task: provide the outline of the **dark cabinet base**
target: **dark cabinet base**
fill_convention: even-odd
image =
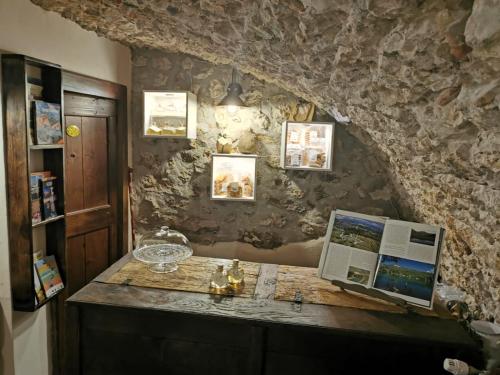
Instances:
[[[281,325],[260,325],[254,322],[214,319],[207,316],[88,305],[79,305],[78,309],[79,321],[80,368],[83,375],[165,374],[172,375],[215,374],[264,374],[269,375],[284,374],[288,375],[311,374],[325,375],[344,374],[444,374],[442,364],[445,357],[466,359],[478,362],[477,354],[466,348],[434,344],[427,342],[409,342],[398,338],[334,332],[322,329]]]

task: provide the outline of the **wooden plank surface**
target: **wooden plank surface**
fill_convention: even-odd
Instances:
[[[175,291],[96,282],[92,282],[71,297],[66,301],[71,305],[77,305],[81,307],[105,306],[128,309],[183,314],[211,319],[224,319],[230,322],[235,321],[260,326],[289,326],[325,330],[325,332],[365,336],[374,336],[397,340],[411,340],[415,343],[441,343],[473,348],[476,344],[456,321],[421,316],[416,314],[397,314],[351,308],[322,305],[304,304],[300,310],[294,308],[294,303],[282,301],[221,296],[221,299],[214,299],[213,295],[203,293]]]
[[[89,282],[99,274],[102,270],[106,269],[109,264],[109,228],[104,228],[94,231],[85,234],[85,281]]]
[[[66,94],[65,97],[65,114],[68,115],[91,116],[101,116],[105,117],[112,116],[116,116],[116,107],[115,102],[107,99],[102,99],[94,97],[70,94]]]
[[[255,298],[260,299],[274,299],[274,295],[275,291],[276,283],[278,268],[280,266],[273,264],[261,264],[260,270],[255,291]]]
[[[396,313],[405,313],[405,309],[389,302],[368,297],[341,290],[339,287],[332,285],[330,281],[318,277],[316,268],[279,265],[277,272],[277,277],[275,295],[274,299],[294,302],[297,291],[301,293],[303,303],[322,304],[336,306],[348,307]]]
[[[148,270],[149,266],[132,258],[120,269],[105,280],[106,283],[123,284],[151,288],[155,288],[181,291],[206,293],[224,295],[235,295],[241,297],[253,297],[254,293],[260,266],[259,264],[250,262],[240,262],[241,267],[245,270],[245,280],[244,284],[241,288],[216,291],[210,288],[210,279],[218,264],[223,264],[227,270],[231,265],[232,261],[225,259],[208,258],[192,256],[188,259],[179,263],[179,267],[177,271],[170,273],[162,274],[154,273]]]
[[[66,151],[66,173],[67,185],[71,184],[71,188],[66,189],[66,213],[84,209],[84,195],[83,172],[83,161],[81,135],[77,137],[72,137],[66,136],[65,140],[66,144],[65,153]],[[67,116],[65,118],[66,127],[73,125],[77,125],[79,129],[82,130],[82,124],[81,117]]]
[[[63,82],[63,91],[105,98],[116,99],[120,98],[121,90],[123,86],[115,83],[83,75],[65,70],[62,71]]]
[[[84,198],[84,208],[90,208],[105,205],[109,203],[108,192],[108,147],[107,122],[105,118],[82,117],[82,135],[81,139],[82,143]]]
[[[85,285],[85,241],[84,236],[75,236],[67,239],[67,261],[66,284],[68,295],[71,295],[80,289]]]
[[[31,234],[31,209],[28,168],[28,153],[27,140],[29,136],[27,132],[27,114],[29,110],[26,106],[25,76],[24,57],[19,55],[2,56],[2,74],[3,80],[2,84],[5,155],[6,181],[8,220],[11,282],[14,309],[27,310],[33,309],[34,299]]]
[[[113,218],[110,205],[104,205],[98,207],[67,213],[66,218],[66,224],[67,226],[66,233],[68,237],[79,235],[111,225]]]
[[[279,265],[277,272],[277,277],[275,295],[275,299],[286,301],[294,301],[297,291],[300,291],[304,303],[320,304],[355,308],[396,313],[406,313],[407,309],[397,305],[397,304],[351,291],[346,291],[334,285],[329,281],[318,277],[316,268]],[[431,316],[437,316],[436,312],[426,309],[412,306],[412,309],[420,315]]]

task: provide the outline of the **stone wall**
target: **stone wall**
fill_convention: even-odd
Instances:
[[[216,63],[233,63],[242,70],[286,89],[334,114],[347,115],[353,123],[349,130],[390,163],[396,186],[401,183],[419,220],[447,226],[448,234],[441,269],[444,279],[468,291],[467,302],[480,309],[485,317],[500,317],[500,129],[500,0],[373,0],[367,1],[289,0],[238,1],[214,0],[187,1],[181,0],[126,0],[118,2],[107,0],[31,0],[47,9],[54,10],[90,30],[132,46],[145,46],[188,53]]]
[[[330,172],[282,170],[279,166],[281,126],[285,119],[295,119],[309,108],[310,104],[274,85],[260,81],[247,74],[242,77],[243,98],[247,106],[232,114],[222,107],[217,107],[231,78],[231,66],[215,65],[184,54],[176,54],[144,49],[134,49],[133,56],[132,112],[133,116],[133,209],[136,228],[140,232],[167,224],[183,232],[194,242],[202,244],[237,241],[250,244],[257,248],[273,249],[282,245],[310,240],[324,236],[331,209],[339,208],[372,214],[399,217],[396,205],[398,198],[385,167],[354,137],[347,133],[343,125],[336,125],[335,141],[334,170]],[[255,137],[257,160],[256,202],[227,202],[210,200],[211,154],[216,152],[216,142],[221,134],[233,140],[236,148],[242,135]],[[198,99],[198,128],[196,140],[155,139],[142,137],[142,90],[156,90],[160,89],[189,90],[196,94]],[[330,116],[317,111],[316,120],[331,120]],[[322,246],[319,241],[316,245],[318,252]]]

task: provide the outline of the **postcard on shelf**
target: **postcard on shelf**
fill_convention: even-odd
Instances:
[[[36,144],[40,145],[57,144],[63,144],[63,137],[61,123],[61,108],[59,104],[49,103],[35,99],[33,106],[34,110],[34,127]]]
[[[143,105],[144,127],[143,134],[147,137],[160,137],[187,138],[196,139],[197,115],[197,98],[193,93],[185,91],[143,91]]]
[[[41,207],[40,180],[40,176],[32,174],[30,177],[31,192],[32,218],[32,224],[39,224],[42,220]]]
[[[34,271],[34,286],[36,298],[35,300],[35,304],[37,305],[43,302],[46,298],[41,285],[37,272],[36,267],[37,266],[33,265]]]
[[[44,220],[46,220],[58,216],[55,203],[56,199],[55,190],[55,183],[56,177],[45,177],[41,180],[42,182],[43,208],[43,216]]]
[[[298,169],[328,171],[332,169],[333,151],[334,123],[308,122],[297,122],[287,121],[283,123],[282,130],[281,155],[281,167],[287,169]]]
[[[216,200],[227,200],[254,201],[256,192],[256,155],[236,154],[212,154],[212,172],[211,195],[211,199]]]
[[[32,225],[40,223],[42,220],[41,205],[41,201],[39,197],[37,200],[32,200]]]
[[[45,296],[49,298],[56,294],[59,291],[64,288],[64,287],[57,265],[55,258],[53,255],[42,258],[35,262],[35,268],[44,292]]]
[[[375,289],[389,296],[404,300],[409,303],[425,307],[432,308],[433,297],[439,269],[440,251],[445,232],[441,227],[389,219],[345,211],[337,210],[332,212],[318,270],[319,276],[326,279],[356,284]]]

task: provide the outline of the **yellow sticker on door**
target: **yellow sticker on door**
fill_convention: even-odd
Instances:
[[[66,128],[66,134],[71,137],[78,137],[80,134],[80,128],[76,125],[68,125]]]

